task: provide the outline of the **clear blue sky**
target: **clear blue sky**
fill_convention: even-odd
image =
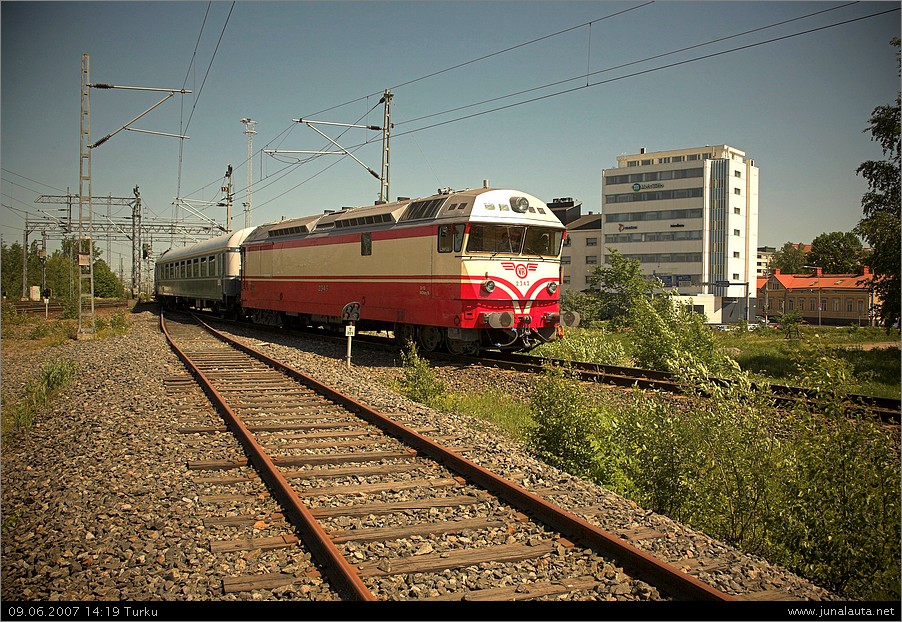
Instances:
[[[174,197],[216,201],[227,164],[233,165],[236,195],[233,229],[243,226],[248,144],[241,118],[254,118],[253,224],[375,201],[380,183],[352,159],[325,156],[300,166],[260,153],[262,149],[315,150],[327,146],[323,138],[291,119],[304,117],[337,122],[382,124],[381,91],[392,87],[394,132],[391,148],[391,197],[430,195],[440,187],[479,187],[486,178],[493,186],[518,188],[546,200],[569,195],[583,201],[584,212],[601,210],[601,169],[616,165],[616,155],[724,143],[742,150],[760,166],[760,246],[809,241],[822,232],[851,230],[861,217],[860,199],[867,185],[854,171],[862,161],[883,157],[865,129],[873,108],[893,102],[900,86],[893,36],[900,36],[899,2],[826,3],[822,2],[517,2],[237,2],[201,2],[2,2],[2,108],[2,236],[8,242],[22,239],[23,210],[38,216],[36,196],[78,190],[80,80],[81,54],[89,53],[92,83],[191,89],[194,94],[174,97],[134,124],[136,128],[191,136],[180,151],[179,139],[123,131],[92,151],[94,195],[129,196],[137,184],[151,216],[172,217]],[[114,131],[164,96],[158,93],[91,89],[92,141]],[[378,132],[351,129],[338,141],[347,147],[374,141],[354,152],[369,168],[380,169]],[[611,68],[832,8],[826,13],[618,69]],[[886,14],[658,70],[632,74],[882,12]],[[561,84],[455,112],[415,119],[572,78]],[[465,119],[467,115],[570,89],[567,93]],[[110,264],[130,266],[130,248],[118,243]],[[492,56],[422,80],[407,82],[488,55]],[[154,255],[169,247],[168,239],[154,240]],[[222,222],[225,210],[204,212]],[[342,130],[322,127],[333,138]]]

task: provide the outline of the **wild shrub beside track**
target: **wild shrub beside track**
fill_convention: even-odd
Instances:
[[[855,387],[850,364],[824,350],[808,355],[796,353],[797,385],[815,388],[821,396],[819,403],[779,412],[768,395],[752,385],[750,374],[718,356],[704,339],[690,352],[673,349],[667,360],[684,383],[684,399],[635,389],[630,404],[598,397],[559,368],[549,368],[530,394],[521,422],[505,428],[523,431],[528,448],[547,463],[603,485],[649,508],[766,558],[855,600],[897,600],[900,593],[899,431],[889,431],[877,418],[849,417],[854,410],[845,396]],[[431,368],[412,350],[405,354],[404,393],[431,406],[473,414],[436,379]],[[654,324],[661,334],[674,330],[672,321],[659,318]],[[654,343],[655,331],[650,329],[644,337]],[[713,380],[714,376],[733,381],[726,385]]]
[[[900,592],[899,509],[899,466],[898,443],[877,419],[849,418],[849,404],[844,398],[843,381],[850,373],[839,360],[827,358],[807,362],[806,373],[812,385],[824,387],[823,400],[819,407],[801,407],[790,413],[778,413],[766,395],[753,388],[746,374],[738,373],[728,388],[708,381],[702,368],[685,367],[682,371],[690,397],[677,408],[671,399],[652,392],[636,391],[629,409],[589,399],[584,388],[552,370],[531,397],[531,412],[535,426],[527,439],[532,450],[549,463],[588,478],[657,511],[782,565],[853,599],[897,600]]]

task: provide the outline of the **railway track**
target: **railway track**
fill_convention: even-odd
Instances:
[[[415,585],[422,576],[443,588],[426,600],[618,599],[640,593],[664,599],[725,601],[733,598],[509,481],[505,480],[463,457],[467,447],[448,448],[427,437],[428,430],[414,430],[239,343],[188,321],[166,322],[161,315],[161,325],[175,351],[225,419],[226,425],[184,430],[197,435],[230,430],[239,440],[246,455],[188,465],[194,470],[245,470],[233,479],[244,481],[259,474],[282,509],[278,514],[292,526],[343,600],[381,600],[397,597],[397,585]],[[297,582],[296,574],[283,574],[223,581],[225,591]],[[473,567],[498,579],[480,589],[454,578],[453,571]],[[261,548],[298,546],[292,532],[269,539],[234,544]],[[235,522],[259,520],[259,516],[230,517]]]
[[[635,386],[643,389],[656,390],[673,393],[684,393],[684,387],[671,372],[541,357],[518,353],[483,351],[477,356],[456,355],[445,352],[420,352],[427,357],[449,357],[466,363],[532,373],[542,373],[547,365],[566,367],[583,381],[629,388]],[[857,414],[876,416],[887,426],[898,426],[902,417],[902,401],[876,396],[849,394],[847,399],[857,410]],[[817,405],[818,397],[813,390],[788,385],[751,383],[755,386],[767,388],[774,397],[775,405],[788,406],[803,403]],[[372,347],[396,349],[398,346],[395,339],[367,334],[360,334],[355,337],[355,343],[364,343]],[[291,331],[325,340],[344,343],[347,339],[324,333],[321,329],[307,331]],[[256,330],[286,333],[286,329],[278,329],[261,325],[211,318],[218,322],[250,327]],[[716,383],[726,384],[728,380],[712,379]]]
[[[60,314],[65,311],[65,307],[64,303],[57,300],[51,300],[46,305],[41,301],[20,301],[4,301],[4,304],[8,304],[15,308],[17,312],[31,315],[48,313],[49,314]],[[94,304],[95,309],[126,307],[130,304],[130,301],[120,300],[97,300]]]
[[[539,373],[549,364],[570,368],[581,380],[626,387],[637,386],[644,389],[653,389],[676,393],[681,393],[685,390],[674,374],[670,372],[605,365],[594,363],[545,358],[526,355],[497,352],[484,352],[473,359],[477,361],[488,361],[502,368]],[[847,399],[863,413],[869,413],[878,417],[887,425],[899,425],[900,417],[900,400],[872,396],[849,394]],[[814,391],[798,387],[775,384],[769,384],[764,386],[774,397],[775,403],[784,406],[791,406],[800,402],[816,404],[819,398]],[[727,380],[713,379],[714,383],[727,384]],[[753,387],[763,388],[759,383],[752,383]]]

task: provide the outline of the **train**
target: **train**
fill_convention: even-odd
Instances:
[[[434,351],[442,347],[455,354],[475,353],[483,349],[526,350],[561,337],[565,328],[579,324],[577,313],[560,311],[561,253],[567,230],[550,208],[535,196],[516,190],[484,187],[457,191],[442,188],[435,195],[337,210],[263,224],[163,252],[156,261],[154,295],[167,308],[210,310],[225,317],[248,319],[256,323],[285,327],[310,326],[339,329],[353,320],[357,331],[391,331],[400,344],[414,340],[423,351]]]

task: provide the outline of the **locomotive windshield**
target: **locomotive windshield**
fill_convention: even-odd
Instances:
[[[471,224],[466,251],[474,253],[486,253],[510,255],[519,255],[519,254],[555,257],[559,254],[562,240],[562,230],[542,227],[535,227]]]

